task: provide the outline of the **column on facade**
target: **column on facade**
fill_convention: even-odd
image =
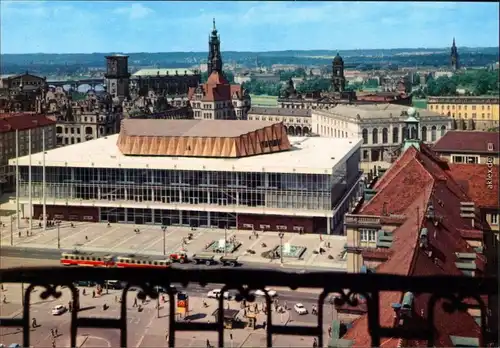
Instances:
[[[97,199],[100,200],[101,198],[101,170],[97,169],[98,168],[94,168],[92,169],[97,171],[97,180],[98,184],[97,185]]]
[[[210,204],[211,202],[211,198],[210,189],[211,188],[207,187],[207,203]],[[211,183],[211,177],[210,172],[206,172],[207,184],[210,185]],[[210,224],[209,225],[210,227]]]
[[[331,234],[331,218],[329,217],[327,217],[327,234]]]
[[[70,180],[71,178],[70,185],[70,199],[74,199],[75,197],[74,189],[75,175],[75,170],[76,169],[72,168],[70,170]]]

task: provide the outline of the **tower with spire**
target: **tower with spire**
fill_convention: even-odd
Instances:
[[[453,38],[453,42],[452,44],[450,58],[451,62],[451,66],[452,70],[456,71],[457,70],[460,68],[459,63],[459,57],[458,52],[455,41],[455,38]]]
[[[213,71],[217,71],[222,73],[222,59],[220,49],[220,36],[217,31],[215,21],[215,17],[213,20],[213,29],[211,34],[209,37],[209,49],[207,65],[208,76],[210,76]]]

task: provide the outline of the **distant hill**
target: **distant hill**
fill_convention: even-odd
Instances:
[[[449,66],[449,48],[402,48],[400,49],[374,49],[342,50],[337,52],[345,58],[345,62],[351,67],[363,66],[369,69],[388,65],[399,66]],[[15,73],[27,70],[34,72],[44,73],[48,71],[75,70],[84,67],[104,67],[104,56],[122,52],[110,52],[106,53],[78,54],[2,54],[0,61],[0,73]],[[260,66],[269,66],[275,64],[320,65],[330,64],[331,59],[338,53],[334,50],[289,50],[287,51],[252,52],[242,52],[228,51],[222,52],[224,61],[231,62],[254,67],[257,59]],[[150,53],[140,52],[138,53],[124,53],[130,55],[129,64],[136,67],[149,66],[185,68],[205,62],[208,52],[164,52]],[[462,66],[484,66],[498,61],[499,47],[472,48],[458,47]]]

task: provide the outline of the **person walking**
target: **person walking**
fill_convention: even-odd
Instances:
[[[133,307],[137,307],[137,298],[134,299]]]

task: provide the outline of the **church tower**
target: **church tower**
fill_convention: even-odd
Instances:
[[[208,76],[210,76],[213,71],[217,71],[222,73],[222,64],[223,66],[222,59],[220,49],[220,37],[216,28],[215,21],[215,17],[213,20],[213,29],[211,34],[209,37],[209,49],[207,65]]]
[[[333,92],[339,92],[341,93],[345,91],[345,81],[346,81],[344,73],[344,62],[341,56],[337,53],[332,62],[332,88]]]
[[[109,94],[113,97],[117,97],[122,100],[129,97],[129,84],[130,74],[128,70],[128,56],[122,55],[114,55],[112,56],[106,56],[107,64],[107,68],[105,76],[106,85],[106,89]]]
[[[452,70],[456,71],[457,70],[460,68],[459,63],[459,57],[457,48],[455,42],[455,38],[453,38],[453,43],[452,43],[450,59],[451,59],[451,66]]]

